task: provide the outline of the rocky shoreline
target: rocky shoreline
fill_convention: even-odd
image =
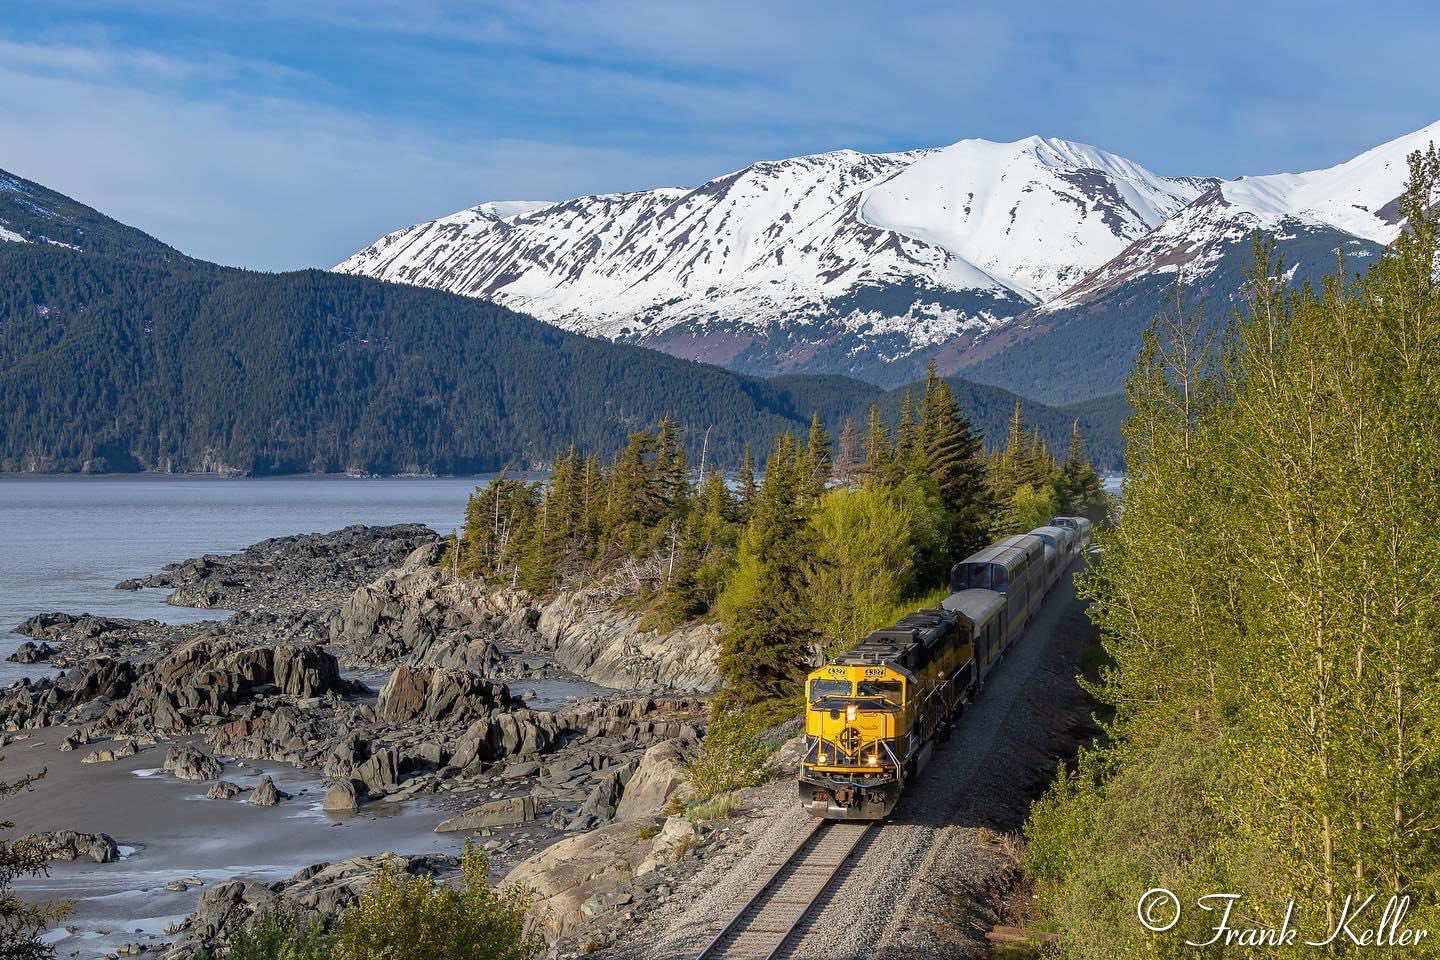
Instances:
[[[323,808],[341,815],[424,798],[444,815],[435,829],[479,842],[490,855],[494,874],[541,880],[537,916],[559,917],[551,931],[558,935],[593,915],[617,878],[601,876],[559,885],[543,879],[556,866],[545,851],[614,825],[631,834],[641,861],[692,834],[663,813],[685,786],[685,761],[702,738],[707,707],[695,696],[715,689],[713,627],[688,627],[667,637],[643,633],[636,617],[611,614],[596,592],[565,594],[541,605],[522,592],[449,579],[438,567],[440,540],[429,528],[402,524],[265,540],[237,554],[189,559],[117,588],[170,590],[169,603],[237,611],[229,618],[185,625],[61,613],[35,615],[16,629],[29,638],[12,659],[48,663],[60,672],[0,689],[0,743],[23,743],[34,731],[62,728],[61,751],[84,751],[83,764],[114,764],[154,750],[159,774],[205,787],[207,802],[273,806],[295,802],[268,777],[241,787],[257,764],[283,764],[324,777]],[[309,865],[285,881],[265,883],[241,877],[204,888],[195,911],[159,936],[126,947],[173,958],[215,943],[276,895],[330,920],[356,898],[380,865],[444,873],[454,858],[370,853],[361,847],[349,861]],[[576,677],[628,691],[544,711],[531,709],[510,684]],[[68,833],[51,837],[56,852],[105,853],[115,842]],[[357,668],[386,675],[378,690],[344,675]]]

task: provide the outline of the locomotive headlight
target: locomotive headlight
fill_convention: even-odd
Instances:
[[[846,708],[846,719],[851,722],[856,721],[858,709],[855,704],[849,704]]]
[[[873,754],[866,758],[866,764],[872,766],[878,765],[879,761],[878,754]]]
[[[827,763],[827,756],[823,752],[817,753],[817,763],[822,764]]]

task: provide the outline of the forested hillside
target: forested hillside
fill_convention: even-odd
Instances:
[[[1289,929],[1294,936],[1259,951],[1266,956],[1360,955],[1360,942],[1435,955],[1413,937],[1440,921],[1440,551],[1433,520],[1440,475],[1440,292],[1436,277],[1440,160],[1433,148],[1411,159],[1412,186],[1402,202],[1409,228],[1360,282],[1333,279],[1322,291],[1280,288],[1287,268],[1263,250],[1234,344],[1217,351],[1202,316],[1178,310],[1151,324],[1129,385],[1136,413],[1126,426],[1128,476],[1121,522],[1102,537],[1098,563],[1085,585],[1110,663],[1094,691],[1113,713],[1103,741],[1087,751],[1035,811],[1027,832],[1040,907],[1070,958],[1230,956],[1253,953],[1216,940],[1220,910],[1197,909],[1197,898],[1211,893],[1235,896],[1233,928]],[[1137,896],[1162,886],[1178,899],[1160,904],[1150,932],[1137,923]]]
[[[804,430],[817,409],[836,434],[877,400],[893,422],[902,397],[845,377],[788,377],[769,382],[645,349],[573,335],[487,302],[443,292],[318,271],[266,275],[200,262],[60,194],[0,172],[0,288],[0,471],[205,471],[246,474],[347,471],[460,473],[549,464],[563,445],[573,442],[608,455],[623,446],[630,431],[668,415],[685,427],[694,451],[707,442],[712,464],[736,466],[745,442],[764,452],[783,430]],[[1001,443],[1014,394],[955,380],[950,385],[987,443]],[[1098,462],[1115,467],[1119,417],[1081,417]],[[1070,431],[1070,412],[1031,404],[1030,419],[1057,449]]]

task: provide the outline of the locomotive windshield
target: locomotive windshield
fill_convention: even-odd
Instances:
[[[814,703],[829,697],[850,697],[852,690],[849,680],[823,679],[818,679],[811,682],[810,689],[810,702]]]
[[[881,697],[897,706],[901,704],[903,697],[903,685],[900,681],[878,680],[864,680],[859,682],[857,690],[858,695],[864,697]]]

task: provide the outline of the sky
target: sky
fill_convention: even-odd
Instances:
[[[491,199],[547,199],[698,183],[759,160],[846,148],[871,152],[940,145],[971,137],[1012,141],[1035,133],[1091,143],[1168,175],[1251,175],[1326,167],[1440,118],[1440,73],[1434,67],[1440,5],[1428,3],[1167,3],[795,0],[446,2],[417,0],[3,0],[0,4],[0,169],[40,182],[206,260],[267,270],[331,265],[391,230]]]

